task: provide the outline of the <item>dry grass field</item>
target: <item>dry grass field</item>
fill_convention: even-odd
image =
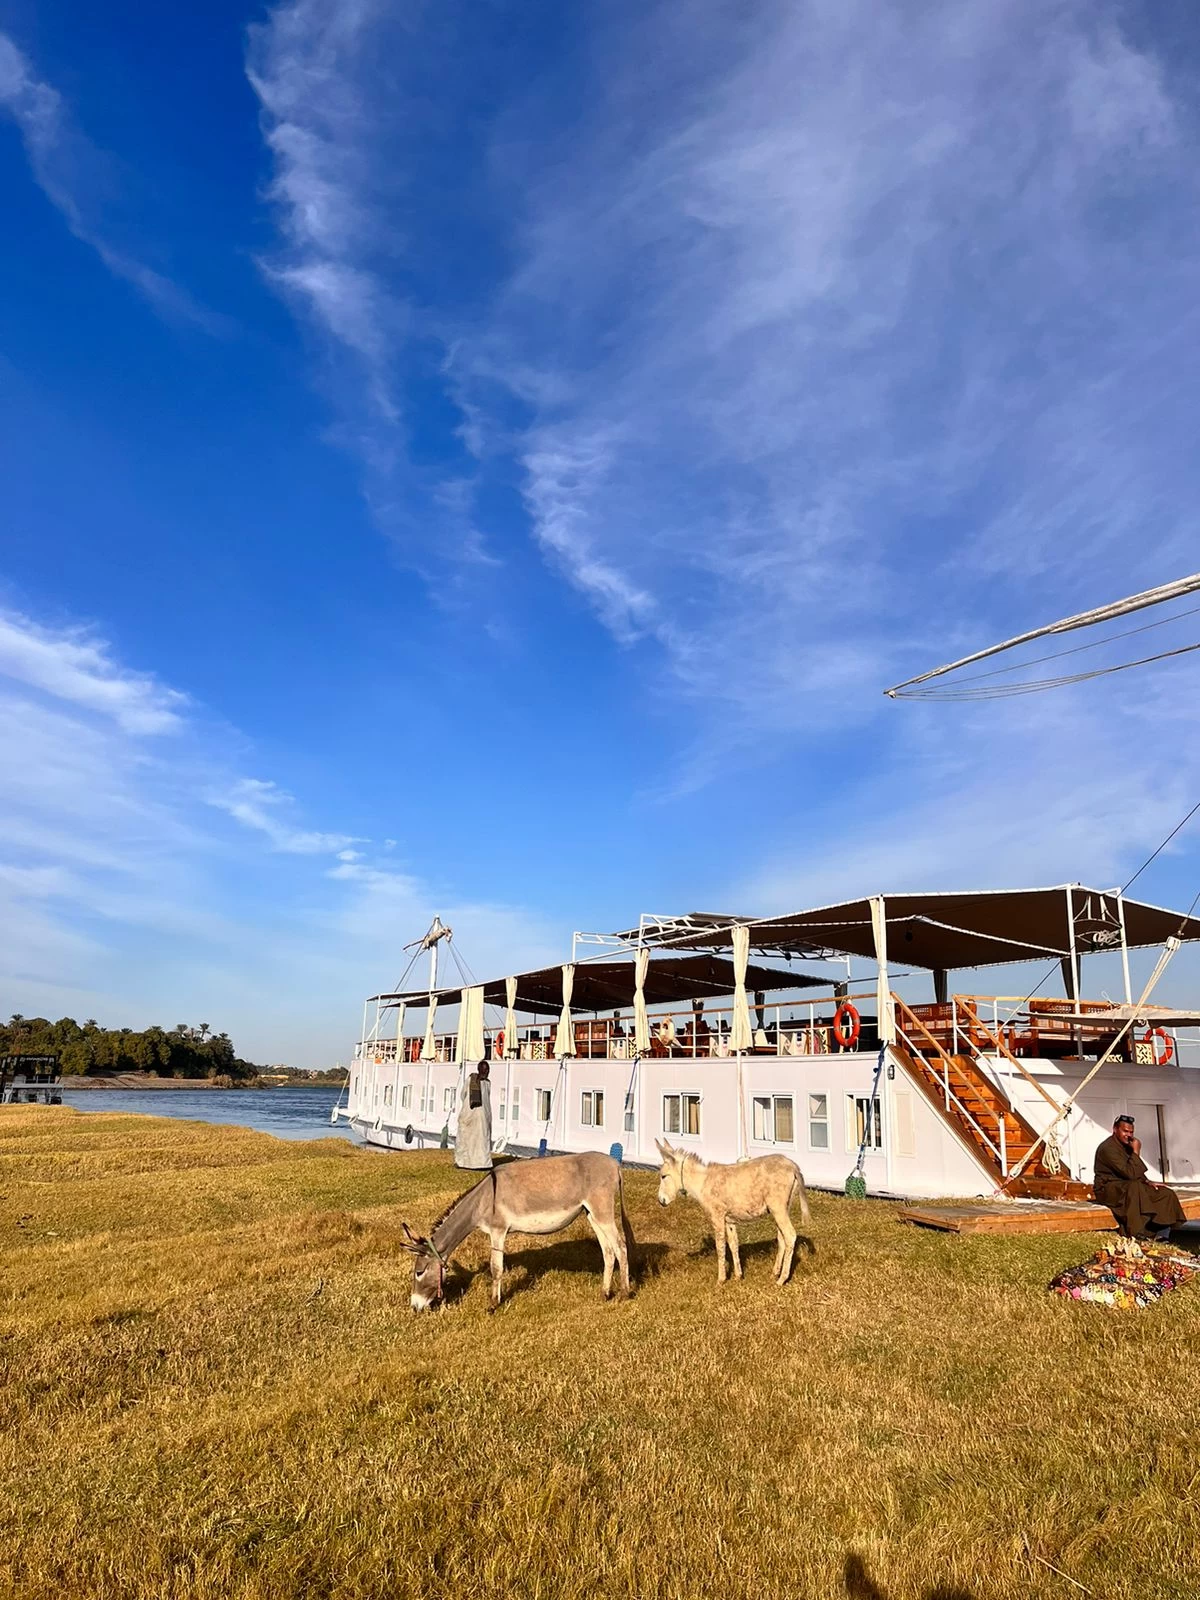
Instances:
[[[400,1216],[427,1224],[464,1185],[442,1152],[389,1157],[335,1141],[285,1143],[244,1130],[60,1108],[0,1110],[1,1351],[0,1592],[34,1600],[97,1596],[123,1600],[437,1597],[838,1597],[866,1600],[1027,1600],[1028,1596],[1189,1597],[1200,1595],[1200,1295],[1185,1289],[1141,1315],[1055,1302],[1043,1290],[1052,1272],[1092,1249],[1091,1238],[952,1238],[904,1228],[883,1203],[815,1197],[816,1257],[803,1258],[788,1289],[772,1288],[767,1228],[750,1229],[746,1281],[719,1292],[702,1214],[686,1201],[662,1212],[651,1175],[627,1174],[629,1210],[647,1262],[635,1299],[602,1304],[598,1247],[586,1232],[516,1247],[503,1311],[488,1316],[486,1280],[461,1272],[446,1312],[413,1318],[407,1307],[408,1265],[395,1246]],[[484,1265],[482,1241],[463,1252],[466,1265]]]

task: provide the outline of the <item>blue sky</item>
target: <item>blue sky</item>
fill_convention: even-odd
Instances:
[[[1046,696],[971,706],[890,704],[884,685],[1005,634],[1200,567],[1197,328],[1200,20],[1192,6],[1033,0],[915,4],[425,5],[359,0],[157,8],[0,0],[0,473],[0,1010],[225,1025],[250,1057],[320,1065],[346,1053],[362,995],[398,976],[401,946],[440,911],[478,973],[559,957],[573,929],[624,925],[644,910],[771,911],[879,889],[1122,880],[1196,798],[1195,673],[1188,660]],[[1137,886],[1150,898],[1186,905],[1200,880],[1197,842],[1185,838]],[[1166,646],[1196,638],[1194,618],[1149,636]]]

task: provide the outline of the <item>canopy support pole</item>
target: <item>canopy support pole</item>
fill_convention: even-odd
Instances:
[[[1125,919],[1123,892],[1118,892],[1117,897],[1118,915],[1121,934],[1121,953],[1125,1004],[1132,1004],[1132,997],[1128,948]]]
[[[893,1044],[896,1039],[895,1013],[891,995],[888,963],[886,905],[884,896],[870,898],[871,918],[877,968],[877,1017],[878,1039],[880,1044]]]

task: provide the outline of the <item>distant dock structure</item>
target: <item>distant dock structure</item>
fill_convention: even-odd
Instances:
[[[24,1103],[53,1105],[62,1104],[60,1061],[56,1055],[7,1055],[0,1058],[0,1104]]]

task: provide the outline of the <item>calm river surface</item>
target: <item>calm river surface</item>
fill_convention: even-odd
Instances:
[[[85,1112],[120,1111],[244,1126],[287,1139],[313,1139],[333,1136],[354,1139],[343,1120],[336,1128],[330,1125],[330,1112],[338,1097],[337,1087],[323,1086],[319,1088],[289,1087],[255,1090],[179,1090],[123,1091],[63,1089],[63,1102]]]

